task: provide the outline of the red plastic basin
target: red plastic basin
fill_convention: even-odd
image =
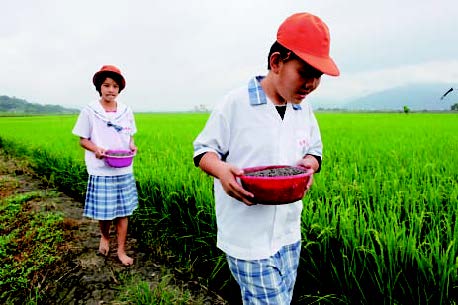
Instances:
[[[243,169],[245,174],[239,178],[244,189],[254,194],[254,198],[253,201],[260,204],[274,205],[291,203],[299,200],[303,198],[305,193],[306,187],[312,173],[301,167],[293,167],[304,171],[304,173],[287,176],[259,177],[257,176],[247,176],[246,174],[262,170],[288,167],[292,167],[284,165],[273,165],[269,166],[264,166],[252,167]]]
[[[119,168],[130,166],[132,164],[133,158],[135,155],[129,150],[106,150],[104,160],[107,165],[112,167]]]

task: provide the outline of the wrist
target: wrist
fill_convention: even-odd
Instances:
[[[303,164],[311,168],[315,173],[319,168],[320,166],[318,161],[314,156],[310,155],[306,155],[303,159]]]

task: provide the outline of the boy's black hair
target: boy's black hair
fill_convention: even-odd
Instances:
[[[275,41],[272,45],[269,52],[268,59],[267,67],[269,71],[271,69],[270,64],[270,58],[272,54],[276,52],[280,53],[280,57],[283,61],[287,61],[296,57],[296,56],[293,52],[282,45],[277,41]]]
[[[116,73],[108,71],[105,71],[101,73],[100,74],[96,80],[95,83],[96,90],[99,94],[101,97],[101,86],[106,79],[106,78],[110,78],[114,80],[120,88],[119,93],[123,90],[121,89],[122,83],[122,79],[120,75]]]
[[[268,58],[268,63],[267,67],[269,71],[271,69],[270,62],[270,57],[271,57],[273,53],[278,52],[280,55],[280,59],[284,62],[286,62],[293,59],[298,59],[306,64],[306,65],[309,69],[308,70],[308,76],[310,77],[314,77],[318,78],[322,76],[323,72],[320,71],[301,59],[293,52],[282,45],[276,41],[275,41],[271,47]]]

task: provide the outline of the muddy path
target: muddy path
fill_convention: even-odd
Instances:
[[[134,265],[125,268],[119,261],[116,254],[116,234],[112,228],[111,237],[110,252],[107,257],[99,256],[98,250],[100,235],[97,221],[92,220],[82,217],[83,203],[76,200],[60,192],[56,192],[56,195],[46,199],[48,204],[53,210],[62,212],[64,216],[64,231],[65,240],[62,246],[62,253],[63,261],[57,266],[53,266],[49,278],[43,284],[46,295],[43,301],[47,304],[119,304],[119,295],[126,291],[125,283],[130,279],[135,279],[147,282],[149,287],[153,289],[167,278],[168,284],[174,290],[191,292],[193,301],[189,304],[229,304],[220,297],[202,286],[197,281],[187,280],[185,275],[181,274],[171,266],[166,266],[156,261],[147,253],[143,253],[137,246],[137,242],[132,236],[128,236],[126,246],[127,254],[134,258]],[[0,149],[0,198],[5,198],[13,194],[49,189],[32,171],[26,160],[22,160],[8,156]]]

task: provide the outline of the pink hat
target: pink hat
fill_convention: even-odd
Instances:
[[[339,69],[329,55],[330,45],[330,37],[328,28],[324,22],[318,17],[308,13],[296,13],[287,18],[280,26],[277,33],[277,40],[281,45],[290,50],[303,60],[318,70],[328,75],[337,76],[340,74]]]
[[[99,84],[99,80],[105,73],[105,77],[106,76],[113,73],[118,75],[120,79],[121,83],[120,85],[119,83],[119,91],[123,90],[125,87],[126,83],[124,78],[121,73],[120,69],[115,66],[111,65],[104,65],[99,71],[94,74],[93,79],[93,83],[96,87],[98,82]]]

